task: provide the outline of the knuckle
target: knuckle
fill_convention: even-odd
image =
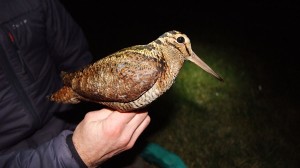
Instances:
[[[134,145],[134,143],[128,143],[126,147],[124,148],[127,150],[131,149]]]
[[[151,120],[150,116],[147,116],[146,121],[148,125],[151,121]]]
[[[89,119],[93,118],[93,113],[91,112],[89,112],[85,114],[84,120],[91,120]]]
[[[106,127],[105,131],[106,135],[113,138],[117,138],[120,137],[123,131],[123,129],[119,127],[113,127],[107,126],[109,127]]]
[[[111,127],[111,131],[114,135],[118,137],[122,135],[123,129],[122,127]]]
[[[119,140],[119,145],[123,148],[127,149],[127,148],[130,143],[129,144],[130,140],[130,137],[126,137],[128,136],[124,137],[121,137]]]

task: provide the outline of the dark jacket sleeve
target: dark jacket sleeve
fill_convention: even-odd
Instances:
[[[74,168],[81,167],[75,159],[66,141],[66,137],[73,133],[70,131],[64,131],[56,137],[44,144],[35,149],[31,149],[18,152],[14,152],[0,156],[0,168],[21,168],[25,167],[40,168]]]
[[[49,46],[48,50],[55,61],[59,71],[73,71],[89,63],[92,59],[91,55],[88,48],[88,45],[83,33],[78,25],[77,25],[58,0],[41,0],[45,13],[45,15],[40,17],[45,17],[45,25],[47,42]],[[68,134],[69,135],[73,133],[67,130],[62,132],[57,136],[49,140],[48,142],[41,145],[34,149],[30,149],[2,154],[0,156],[0,167],[6,168],[7,167],[16,168],[20,167],[45,168],[66,168],[68,167],[73,168],[80,167],[80,163],[74,154],[74,150],[68,146],[67,139]]]
[[[62,4],[60,4],[58,0],[45,0],[44,6],[46,13],[46,19],[47,39],[49,46],[55,61],[60,71],[73,71],[91,62],[92,58],[91,54],[89,50],[88,43],[83,32],[81,28],[74,20]]]

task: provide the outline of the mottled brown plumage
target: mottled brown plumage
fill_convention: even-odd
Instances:
[[[64,84],[62,88],[50,96],[50,100],[63,103],[79,103],[81,100],[99,103],[119,111],[131,111],[142,108],[146,106],[160,96],[171,87],[185,60],[190,60],[207,72],[221,80],[223,79],[218,75],[198,57],[192,50],[190,40],[186,35],[176,31],[169,31],[160,36],[159,38],[146,45],[137,45],[123,49],[93,63],[85,68],[72,73],[63,73],[62,77]]]

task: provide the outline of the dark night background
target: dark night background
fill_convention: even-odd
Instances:
[[[247,45],[250,47],[261,47],[261,49],[278,49],[283,52],[287,52],[295,46],[296,35],[299,16],[299,6],[289,1],[285,2],[263,1],[258,2],[252,1],[227,2],[209,1],[204,1],[194,2],[184,1],[158,2],[154,1],[127,2],[118,2],[112,1],[104,3],[97,1],[70,1],[62,0],[63,3],[75,19],[85,31],[90,41],[94,40],[100,43],[96,48],[101,48],[102,52],[111,52],[108,50],[113,50],[130,45],[140,43],[147,43],[163,33],[163,32],[175,29],[184,32],[189,35],[193,34],[194,40],[197,35],[199,39],[206,34],[213,34],[225,36],[229,38],[228,42],[241,45]],[[217,37],[209,37],[212,41],[217,39]],[[95,48],[96,43],[91,45]]]
[[[298,78],[296,68],[297,64],[299,39],[297,35],[299,30],[299,6],[292,2],[286,1],[282,2],[268,1],[243,1],[233,2],[205,1],[194,2],[184,1],[159,2],[153,1],[124,2],[112,1],[108,1],[104,3],[99,1],[70,1],[62,0],[63,3],[77,22],[83,29],[87,37],[94,55],[96,58],[105,56],[122,48],[138,44],[145,44],[155,39],[160,35],[167,31],[174,30],[178,30],[190,36],[192,41],[199,40],[222,46],[231,45],[266,54],[264,54],[265,59],[271,61],[267,64],[276,66],[271,68],[267,75],[272,75],[277,82],[286,82],[296,86],[294,82]],[[297,94],[295,89],[291,94]]]
[[[260,66],[258,74],[255,78],[257,83],[262,82],[266,83],[271,96],[279,97],[277,104],[282,102],[280,100],[288,103],[286,109],[281,115],[287,125],[283,126],[289,130],[281,134],[286,137],[287,141],[292,143],[296,149],[299,149],[299,124],[300,120],[299,109],[299,65],[298,61],[299,53],[299,40],[298,36],[299,28],[299,12],[300,8],[294,3],[286,1],[282,2],[268,1],[247,1],[229,2],[207,1],[196,1],[192,2],[186,1],[159,2],[153,1],[121,2],[112,1],[108,2],[98,1],[72,1],[62,0],[64,5],[84,31],[89,42],[91,50],[95,57],[97,59],[123,48],[138,44],[146,44],[150,42],[167,31],[173,30],[177,30],[186,34],[190,37],[193,47],[193,41],[209,44],[222,48],[236,48],[252,54],[241,54],[239,59],[246,62],[247,66],[252,67]],[[280,129],[281,125],[275,126]]]

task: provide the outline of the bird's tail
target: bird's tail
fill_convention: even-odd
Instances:
[[[47,97],[51,100],[49,101],[54,101],[60,103],[65,103],[76,104],[80,102],[79,98],[81,97],[76,93],[69,87],[65,86],[62,87],[62,88],[51,95],[52,96]]]

